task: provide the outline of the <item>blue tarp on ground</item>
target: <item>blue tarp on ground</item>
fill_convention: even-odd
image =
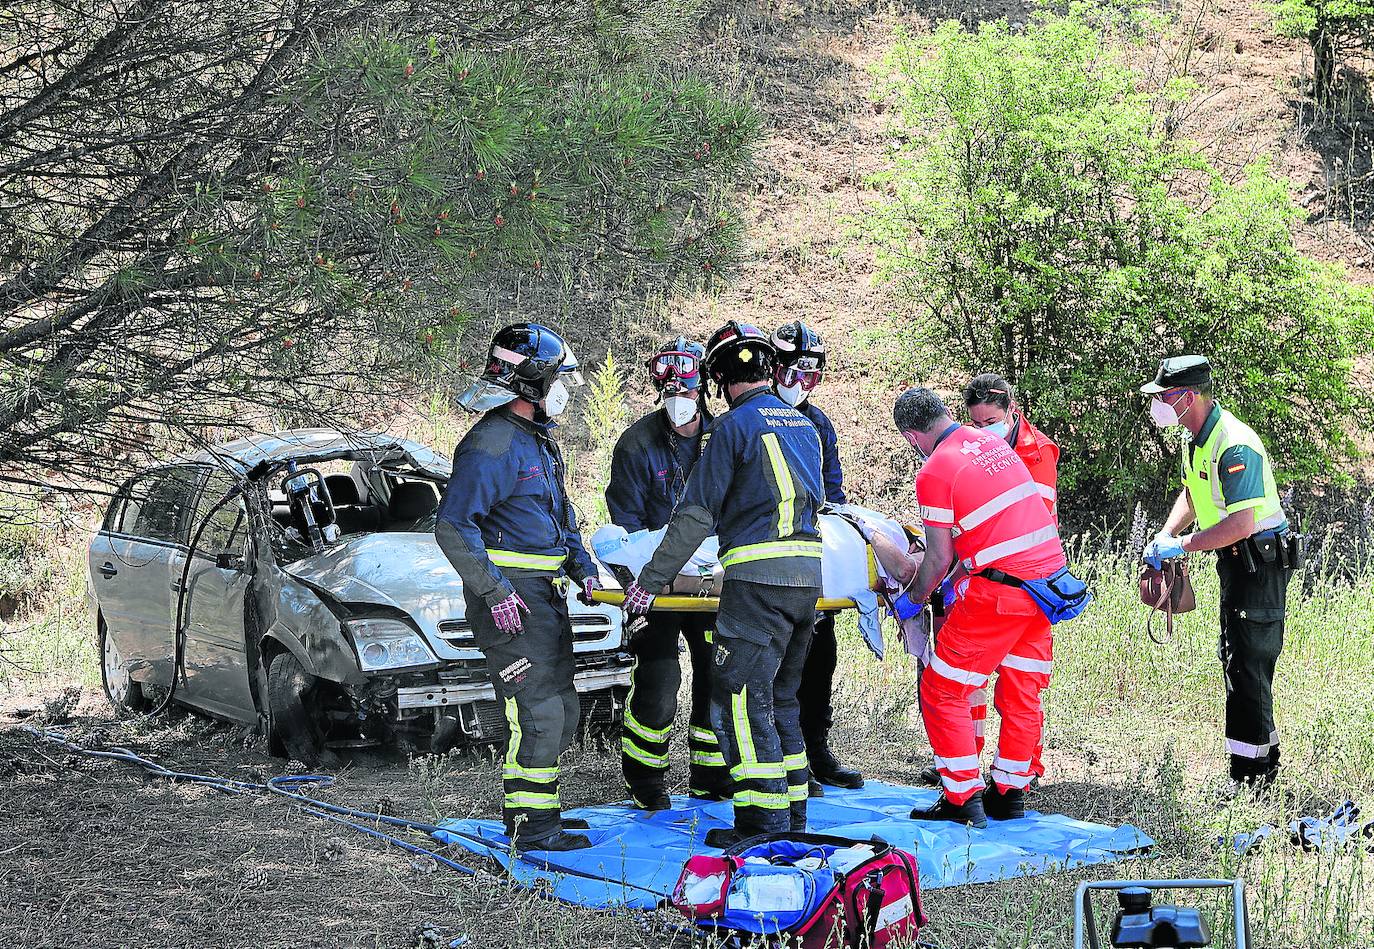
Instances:
[[[1130,825],[1115,827],[1030,811],[1023,820],[990,823],[985,831],[947,823],[918,823],[907,817],[913,807],[933,805],[937,792],[869,780],[859,791],[826,787],[825,797],[809,801],[809,830],[863,841],[876,836],[918,855],[922,887],[927,889],[1035,875],[1072,867],[1111,862],[1154,845],[1152,839]],[[586,819],[593,847],[569,853],[528,854],[514,860],[499,821],[451,820],[441,824],[453,833],[435,833],[440,840],[498,860],[523,884],[545,886],[561,900],[595,908],[622,906],[650,909],[668,898],[686,859],[694,853],[717,852],[701,843],[708,830],[733,823],[729,802],[706,803],[675,796],[672,809],[651,814],[617,804],[565,811],[566,816]]]

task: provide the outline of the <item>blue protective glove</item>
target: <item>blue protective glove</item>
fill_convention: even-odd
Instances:
[[[1183,557],[1185,553],[1181,538],[1168,535],[1160,534],[1145,548],[1141,558],[1152,568],[1161,569],[1163,561]]]
[[[899,621],[909,619],[921,613],[925,607],[925,603],[918,603],[912,599],[908,593],[902,593],[893,603],[893,612]]]
[[[942,599],[944,608],[947,612],[952,606],[958,597],[954,582],[949,577],[942,581],[939,589]]]

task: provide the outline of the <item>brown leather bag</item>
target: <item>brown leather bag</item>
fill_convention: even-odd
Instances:
[[[1151,609],[1146,623],[1147,633],[1153,641],[1159,644],[1166,644],[1173,636],[1173,617],[1177,614],[1189,612],[1196,608],[1195,595],[1189,579],[1186,560],[1165,560],[1161,569],[1153,568],[1147,564],[1142,567],[1139,583],[1140,596],[1143,603]],[[1161,612],[1165,614],[1165,635],[1162,640],[1155,633],[1153,625],[1155,615]]]

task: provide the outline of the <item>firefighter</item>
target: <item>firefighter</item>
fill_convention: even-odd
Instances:
[[[920,678],[921,711],[942,783],[942,794],[933,808],[913,810],[913,819],[954,821],[985,828],[987,819],[1015,819],[1024,815],[1024,791],[1032,779],[1032,760],[1041,742],[1042,716],[1040,694],[1049,681],[1052,659],[1051,624],[1046,614],[1023,586],[1051,576],[1067,566],[1058,530],[1024,462],[1003,438],[954,422],[942,401],[930,389],[916,388],[903,393],[893,409],[896,426],[924,462],[916,478],[916,493],[925,529],[927,548],[918,570],[908,561],[902,577],[914,601],[923,602],[942,581],[956,557],[968,575],[954,583],[954,596],[930,662]],[[969,705],[969,693],[984,686],[993,672],[999,673],[993,699],[1003,722],[986,792]]]
[[[681,675],[678,651],[679,634],[686,640],[692,668],[692,689],[689,739],[689,795],[710,801],[728,798],[731,780],[710,722],[709,701],[713,614],[655,611],[648,615],[648,624],[628,645],[634,660],[621,740],[623,774],[634,806],[647,810],[662,810],[672,806],[666,787],[670,730],[676,711]],[[662,405],[629,427],[616,442],[605,500],[612,522],[630,532],[663,528],[681,499],[711,423],[701,388],[702,346],[681,336],[664,344],[648,361],[648,373]]]
[[[813,631],[816,602],[820,595],[822,547],[816,514],[823,498],[821,445],[815,428],[806,417],[780,400],[771,389],[775,350],[768,337],[755,327],[731,321],[710,337],[703,362],[704,371],[731,409],[716,421],[658,551],[625,593],[627,614],[647,614],[657,591],[669,582],[715,527],[725,574],[716,626],[711,683],[711,722],[733,779],[734,828],[715,828],[706,836],[707,845],[721,848],[753,834],[805,829],[809,776],[800,725],[797,691]]]
[[[575,515],[564,487],[564,462],[551,430],[582,379],[569,345],[546,325],[519,323],[501,329],[492,340],[485,372],[458,400],[467,410],[484,413],[465,435],[455,451],[453,471],[440,504],[435,531],[437,542],[463,580],[466,618],[487,661],[489,677],[506,718],[508,737],[503,766],[504,826],[519,850],[567,851],[590,846],[587,836],[566,831],[585,828],[585,823],[561,818],[558,759],[576,735],[581,708],[574,684],[573,638],[566,597],[567,577],[580,586],[579,597],[588,603],[599,584],[595,565],[584,548]]]
[[[964,401],[972,427],[997,435],[1009,443],[1025,463],[1057,524],[1057,464],[1060,449],[1054,442],[1031,424],[1017,404],[1013,386],[997,373],[983,373],[972,378],[963,391]],[[975,730],[977,751],[981,754],[984,742],[988,695],[986,689],[978,688],[970,694],[970,704]],[[921,773],[923,783],[939,786],[940,782],[938,770],[933,765]],[[1042,749],[1037,748],[1032,764],[1032,771],[1038,778],[1045,773],[1041,759]],[[956,566],[956,576],[945,589],[951,592],[960,572]]]
[[[829,746],[829,736],[833,723],[833,688],[837,659],[834,612],[817,613],[813,639],[803,670],[799,696],[801,707],[801,723],[811,775],[811,795],[822,796],[821,783],[852,789],[863,787],[863,777],[859,772],[840,763]],[[821,440],[825,499],[830,504],[846,504],[836,431],[830,420],[809,396],[821,381],[826,361],[826,352],[823,339],[800,320],[779,327],[771,338],[778,355],[774,373],[774,389],[779,398],[805,415],[816,428]]]
[[[1279,738],[1273,716],[1272,683],[1283,642],[1287,587],[1292,573],[1301,563],[1300,539],[1290,532],[1266,449],[1254,431],[1213,400],[1211,365],[1205,356],[1190,355],[1164,359],[1155,379],[1139,390],[1150,398],[1150,416],[1160,428],[1182,425],[1190,436],[1182,448],[1182,489],[1158,536],[1144,550],[1143,560],[1158,568],[1164,560],[1183,557],[1186,552],[1216,550],[1221,594],[1219,653],[1226,681],[1225,732],[1232,792],[1243,785],[1261,789],[1272,783],[1279,766]],[[1196,532],[1179,535],[1195,522]]]

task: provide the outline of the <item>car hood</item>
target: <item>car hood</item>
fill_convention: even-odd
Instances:
[[[287,572],[306,583],[322,589],[342,602],[386,605],[397,608],[411,615],[430,639],[436,637],[439,622],[465,617],[463,582],[437,544],[433,534],[398,532],[381,532],[349,538],[323,551],[285,566]]]
[[[382,532],[349,537],[323,551],[283,566],[285,572],[347,604],[377,604],[396,608],[410,615],[441,658],[480,657],[476,649],[455,647],[438,636],[439,623],[465,618],[463,583],[431,533]],[[619,646],[619,611],[607,606],[586,607],[570,599],[570,612],[576,616],[596,613],[608,631],[604,641],[577,641],[574,651],[581,652]]]

